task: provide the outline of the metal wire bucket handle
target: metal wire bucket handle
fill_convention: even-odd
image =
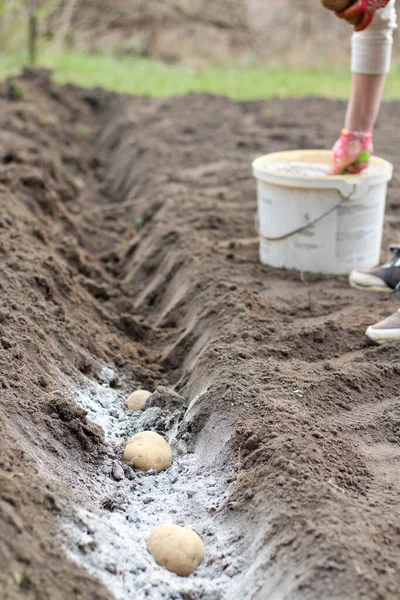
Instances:
[[[314,225],[323,219],[331,214],[342,206],[349,199],[343,198],[338,204],[321,215],[308,223],[288,233],[278,237],[268,237],[261,235],[259,229],[258,215],[256,212],[256,227],[260,237],[269,242],[276,241],[281,241],[289,238],[298,233],[303,231],[309,227]]]

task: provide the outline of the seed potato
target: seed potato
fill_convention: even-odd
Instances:
[[[340,12],[346,9],[354,3],[354,0],[348,1],[350,0],[321,0],[322,5],[329,10],[335,11],[336,12]],[[348,20],[352,25],[356,25],[362,20],[362,15],[358,15]]]
[[[133,411],[137,411],[141,410],[146,401],[152,394],[148,391],[139,389],[129,395],[125,402],[128,409]]]
[[[183,577],[191,574],[200,564],[203,561],[205,552],[204,545],[199,535],[192,530],[174,525],[167,524],[154,528],[147,540],[147,547],[149,552],[154,558],[159,565]]]
[[[149,431],[144,431],[133,436],[127,443],[124,453],[124,460],[131,462],[137,468],[146,471],[153,468],[159,472],[167,469],[171,466],[172,460],[172,450],[170,446],[164,438],[155,432]]]

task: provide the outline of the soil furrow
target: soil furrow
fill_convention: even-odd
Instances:
[[[397,598],[399,565],[398,444],[398,347],[367,348],[362,337],[365,326],[394,311],[396,299],[350,290],[344,278],[332,278],[271,269],[260,265],[254,239],[255,185],[250,172],[251,158],[263,152],[302,146],[328,148],[337,133],[325,115],[343,112],[342,104],[312,99],[241,104],[201,95],[169,100],[119,97],[53,85],[45,72],[29,72],[15,83],[22,88],[23,99],[11,99],[8,82],[0,87],[0,119],[4,123],[0,172],[0,286],[1,446],[0,558],[5,567],[0,576],[5,599],[30,598],[51,599],[127,597],[210,598],[391,600]],[[158,518],[175,518],[202,530],[209,556],[196,575],[184,581],[165,575],[147,556],[143,539]],[[149,426],[171,438],[177,458],[171,471],[159,477],[135,473],[119,459],[126,436]],[[179,393],[180,405],[173,410],[162,405],[147,408],[141,416],[129,414],[122,406],[123,396],[138,387],[165,390],[165,385]],[[384,155],[394,150],[395,129],[377,131],[377,151]],[[396,207],[394,186],[389,193],[385,239],[394,234]],[[398,105],[384,107],[396,124]],[[180,497],[194,486],[197,491],[180,506]],[[136,559],[126,558],[131,541]]]

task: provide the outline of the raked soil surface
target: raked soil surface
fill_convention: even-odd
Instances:
[[[314,99],[242,103],[202,95],[168,100],[120,97],[53,85],[45,72],[28,72],[20,79],[0,85],[0,600],[142,599],[213,600],[395,600],[400,590],[400,439],[399,344],[368,348],[363,335],[365,327],[396,310],[400,298],[350,290],[345,277],[324,277],[268,268],[259,263],[254,221],[256,194],[249,163],[259,154],[285,149],[330,147],[340,129],[345,104]],[[197,572],[185,580],[162,570],[147,553],[145,539],[153,527],[168,521],[193,528],[203,537],[207,556]],[[149,428],[169,438],[175,456],[172,468],[161,474],[136,472],[121,459],[127,437]],[[399,104],[384,105],[376,134],[376,151],[399,167]],[[390,186],[383,244],[400,241],[399,175]],[[122,400],[137,387],[156,390],[142,414],[127,412]]]

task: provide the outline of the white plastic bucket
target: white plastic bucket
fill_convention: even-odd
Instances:
[[[258,205],[258,221],[260,240],[260,259],[262,263],[274,267],[329,274],[345,274],[356,268],[371,268],[379,263],[387,185],[392,177],[393,167],[389,162],[377,157],[372,157],[370,167],[360,175],[327,176],[328,166],[331,162],[331,151],[305,150],[275,153],[259,157],[252,163],[253,173],[257,181]]]

